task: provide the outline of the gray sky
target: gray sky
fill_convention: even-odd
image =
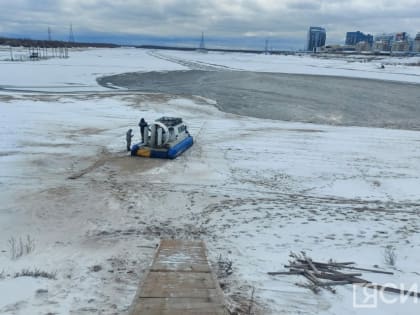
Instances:
[[[304,42],[309,25],[326,27],[327,33],[327,43],[343,42],[346,31],[360,30],[372,34],[387,32],[407,31],[413,36],[420,31],[420,0],[261,0],[107,0],[0,0],[0,35],[24,35],[34,38],[41,34],[46,37],[48,27],[50,26],[56,38],[68,33],[69,24],[73,23],[75,38],[89,34],[118,35],[130,36],[147,35],[161,37],[191,37],[199,35],[202,30],[210,37],[228,37],[269,38],[294,42]]]

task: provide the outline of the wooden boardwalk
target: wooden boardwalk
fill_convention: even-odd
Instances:
[[[131,315],[226,315],[228,314],[224,306],[223,294],[214,275],[211,270],[207,258],[205,244],[201,241],[162,240],[160,245],[155,255],[153,263],[149,271],[139,289],[132,307]]]

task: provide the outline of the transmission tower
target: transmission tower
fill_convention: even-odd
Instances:
[[[49,28],[48,26],[48,41],[51,41],[52,39],[51,32],[52,34],[51,30],[50,26]]]
[[[76,42],[75,41],[73,31],[72,24],[70,24],[69,38],[69,42],[72,43]]]
[[[204,36],[204,32],[202,32],[201,40],[200,42],[199,49],[201,50],[205,50]]]
[[[267,38],[265,41],[265,54],[268,55],[269,53],[269,41]]]

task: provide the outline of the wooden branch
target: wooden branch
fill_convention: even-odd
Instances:
[[[320,284],[320,281],[308,270],[304,270],[303,273],[304,276],[309,280],[315,284],[318,285]]]
[[[311,268],[315,273],[316,274],[320,274],[320,272],[315,266],[312,262],[310,258],[306,258],[307,263],[308,263]]]
[[[309,288],[315,292],[318,292],[320,288],[326,289],[336,294],[336,290],[332,287],[338,285],[356,284],[370,288],[390,292],[398,293],[411,296],[420,297],[420,293],[378,285],[361,278],[362,274],[361,272],[342,272],[343,269],[349,269],[357,271],[365,271],[369,272],[393,275],[395,273],[376,269],[361,268],[352,266],[356,263],[352,262],[332,262],[331,260],[327,263],[315,261],[308,257],[304,251],[299,254],[291,252],[290,256],[294,259],[289,260],[289,264],[284,266],[289,269],[289,271],[277,272],[269,272],[268,275],[302,275],[309,280],[309,283],[301,286]]]
[[[315,265],[319,265],[336,266],[343,266],[355,264],[355,262],[328,262],[328,263],[313,261],[312,259],[312,261]],[[296,260],[300,262],[304,262],[307,260],[299,258]]]
[[[327,286],[344,285],[350,284],[354,283],[352,281],[344,280],[342,281],[328,281],[319,283],[318,285],[322,287]]]
[[[356,277],[353,277],[353,283],[356,284],[370,283],[371,282],[364,279]]]
[[[318,279],[319,278],[331,280],[338,281],[342,281],[346,280],[349,281],[353,281],[355,280],[355,276],[361,276],[361,274],[355,274],[357,273],[346,275],[329,274],[323,272],[317,275]]]
[[[361,268],[349,266],[343,266],[342,268],[350,269],[355,270],[366,271],[374,273],[378,273],[392,275],[395,273],[386,271],[371,269]]]
[[[312,261],[312,263],[316,265],[317,267],[322,266],[334,268],[340,268],[356,270],[365,271],[376,273],[379,273],[392,275],[395,273],[391,272],[374,269],[371,269],[355,267],[346,265],[342,263],[325,263]],[[300,262],[304,262],[305,261],[299,260]]]
[[[320,291],[320,287],[318,287],[318,286],[311,283],[306,284],[296,283],[294,284],[297,286],[302,287],[308,289],[309,289],[315,293],[316,294],[318,294]]]
[[[283,272],[267,272],[268,275],[302,275],[303,273],[303,271],[287,271]]]

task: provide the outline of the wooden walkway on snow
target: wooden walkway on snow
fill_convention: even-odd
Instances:
[[[214,275],[211,270],[207,258],[205,244],[201,241],[162,240],[160,245],[155,255],[153,263],[144,281],[140,286],[137,295],[133,304],[131,315],[226,315],[228,314],[224,306],[223,294]]]

